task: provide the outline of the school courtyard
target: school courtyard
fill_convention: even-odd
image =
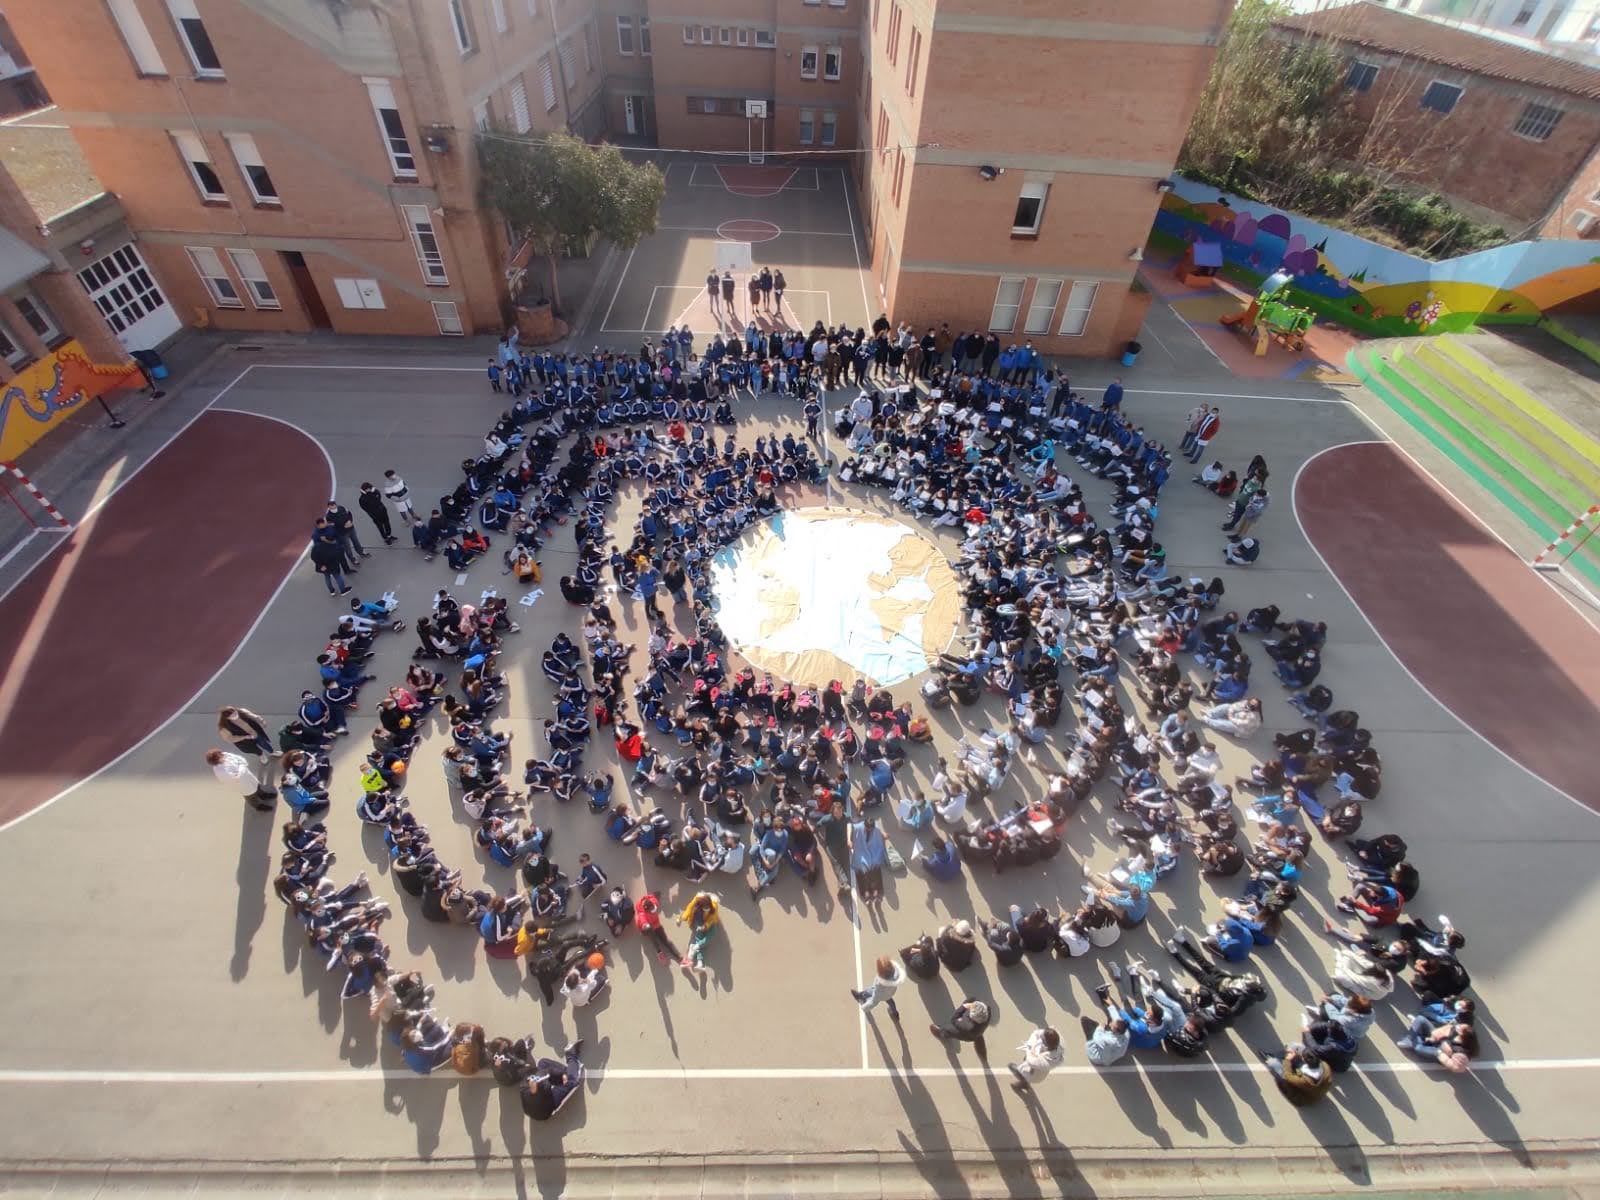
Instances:
[[[515,1195],[1168,1196],[1407,1194],[1442,1189],[1506,1195],[1594,1195],[1600,1028],[1593,1020],[1600,790],[1591,762],[1600,690],[1600,618],[1582,594],[1527,570],[1533,548],[1443,462],[1397,434],[1362,390],[1313,381],[1237,380],[1160,304],[1139,367],[1070,363],[1073,386],[1091,396],[1122,374],[1128,413],[1172,447],[1196,403],[1219,404],[1225,422],[1212,454],[1239,469],[1256,452],[1270,463],[1275,502],[1256,530],[1266,549],[1249,571],[1221,568],[1221,504],[1176,464],[1157,527],[1175,573],[1225,577],[1227,609],[1278,603],[1286,617],[1328,621],[1325,681],[1373,734],[1387,770],[1362,833],[1401,832],[1424,879],[1419,905],[1464,930],[1484,1049],[1470,1076],[1447,1078],[1396,1049],[1407,1004],[1399,991],[1326,1103],[1303,1111],[1284,1102],[1252,1052],[1297,1036],[1302,1008],[1326,990],[1333,945],[1320,931],[1345,883],[1335,848],[1319,839],[1284,937],[1252,961],[1274,993],[1196,1061],[1139,1051],[1107,1071],[1086,1064],[1078,1031],[1110,956],[993,965],[899,992],[904,1025],[860,1014],[848,995],[878,958],[953,919],[987,917],[1014,903],[1077,904],[1083,865],[1107,868],[1122,850],[1108,832],[1109,783],[1078,814],[1065,852],[1044,867],[932,886],[917,872],[892,877],[884,905],[854,916],[835,900],[833,876],[809,891],[788,874],[758,901],[732,886],[708,985],[659,964],[634,933],[613,944],[610,997],[590,1009],[546,1008],[517,963],[488,962],[472,930],[426,923],[389,879],[383,845],[353,812],[374,702],[409,662],[412,632],[381,637],[364,703],[333,750],[335,878],[365,870],[396,913],[383,930],[395,966],[422,970],[445,1018],[536,1039],[544,1054],[581,1035],[590,1082],[556,1122],[534,1126],[489,1075],[411,1074],[270,893],[280,821],[248,810],[202,764],[223,703],[287,721],[345,601],[331,598],[302,555],[311,523],[331,494],[353,508],[358,484],[398,468],[422,507],[450,488],[505,405],[483,379],[484,345],[270,342],[217,352],[86,465],[57,498],[76,530],[17,539],[0,566],[0,874],[8,883],[0,930],[11,968],[0,1006],[10,1037],[0,1057],[0,1186],[9,1194]],[[571,345],[631,346],[673,325],[715,331],[702,283],[719,241],[750,241],[753,264],[785,271],[788,324],[868,323],[880,306],[860,268],[858,215],[838,171],[719,169],[674,165],[659,233],[606,265]],[[575,557],[563,528],[544,551],[545,594],[514,609],[499,730],[512,734],[514,763],[535,752],[552,699],[537,659],[558,631],[579,628],[553,583]],[[353,581],[362,598],[393,590],[409,623],[444,586],[466,602],[508,583],[493,552],[462,581],[402,543],[385,549],[356,512],[371,557]],[[449,730],[436,724],[412,762],[411,807],[470,885],[505,890],[514,877],[479,855],[437,763]],[[1161,942],[1178,925],[1203,926],[1236,881],[1202,881],[1190,859],[1162,884],[1148,921],[1114,948],[1167,968]],[[637,853],[608,840],[584,805],[533,804],[569,874],[581,850],[637,895],[644,883]],[[1010,1089],[1010,1049],[1046,1021],[1061,1029],[1068,1059],[1029,1099]],[[927,1034],[964,995],[992,1002],[989,1067]],[[1229,778],[1270,753],[1270,734],[1302,725],[1262,667],[1266,728],[1246,746],[1222,745]],[[793,401],[742,397],[739,440],[804,428]],[[883,493],[836,482],[787,499],[899,516]],[[939,754],[998,717],[989,699],[935,718]],[[1061,755],[1048,740],[996,801],[1037,795]],[[585,761],[622,775],[602,734]],[[638,497],[623,490],[613,528],[630,529]],[[613,598],[629,635],[641,634],[639,606]],[[650,885],[681,901],[690,888],[650,871]],[[1092,478],[1084,487],[1100,518],[1110,490]],[[926,783],[934,757],[913,751],[912,776]],[[923,528],[950,555],[956,540]]]

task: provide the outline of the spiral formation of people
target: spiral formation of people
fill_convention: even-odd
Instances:
[[[359,504],[385,542],[405,542],[451,577],[431,596],[397,595],[376,574],[351,512],[335,500],[313,532],[311,559],[339,610],[290,721],[276,730],[245,706],[223,708],[209,765],[264,815],[286,809],[275,891],[350,1005],[368,1009],[395,1068],[491,1074],[536,1122],[562,1118],[588,1089],[602,1098],[605,1072],[585,1069],[585,1042],[474,1022],[468,990],[413,969],[386,931],[395,909],[323,823],[332,804],[354,804],[373,860],[414,917],[477,940],[492,972],[516,971],[544,1007],[601,1013],[611,990],[640,984],[613,969],[620,946],[641,942],[647,971],[678,973],[704,996],[719,988],[770,902],[854,924],[861,942],[857,984],[837,995],[921,1055],[974,1055],[1028,1099],[1057,1066],[1207,1056],[1223,1039],[1244,1039],[1290,1105],[1322,1103],[1361,1054],[1384,1006],[1404,1018],[1403,1050],[1446,1074],[1469,1071],[1478,1047],[1463,935],[1446,916],[1418,916],[1422,874],[1380,799],[1383,764],[1327,645],[1328,627],[1295,614],[1294,597],[1238,612],[1227,585],[1270,550],[1253,530],[1270,503],[1271,469],[1238,429],[1214,452],[1224,414],[1197,406],[1184,428],[1147,428],[1119,381],[1091,401],[1027,347],[879,321],[872,328],[738,334],[702,345],[685,329],[630,353],[552,354],[503,345],[486,375],[507,406],[449,493],[422,504],[394,468],[361,485]],[[1270,993],[1252,958],[1269,955],[1307,888],[1329,889],[1325,978],[1245,1019]],[[1013,901],[933,921],[904,946],[882,941],[886,896],[954,893],[969,874]],[[1199,577],[1169,571],[1158,517],[1172,488],[1215,506],[1219,531]],[[1021,1023],[1005,1010],[1007,977],[1022,966],[1089,979],[1096,1009]],[[499,729],[514,681],[536,662],[549,691],[541,738],[526,746]],[[329,752],[359,707],[377,720],[358,773],[334,777]],[[480,864],[446,861],[429,829],[450,817],[470,825]],[[408,800],[408,781],[443,770],[455,812],[419,812]],[[416,638],[403,679],[379,680],[368,669],[380,639]],[[562,632],[531,645],[517,618],[561,606]],[[745,407],[758,400],[781,404],[779,423],[749,437]],[[559,809],[591,812],[585,839],[552,833]],[[1094,857],[1062,852],[1069,827],[1094,828]],[[960,1001],[935,1008],[916,997],[946,975]],[[1255,765],[1227,778],[1218,746],[1247,748]],[[1153,905],[1171,917],[1171,937],[1141,931]],[[970,987],[993,960],[994,989]],[[989,1057],[997,1025],[1012,1048]]]

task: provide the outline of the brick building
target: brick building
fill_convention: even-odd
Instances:
[[[1080,0],[1072,5],[1044,0],[863,0],[866,62],[857,117],[870,152],[858,162],[858,195],[870,242],[872,271],[888,313],[921,326],[934,321],[996,332],[1056,354],[1104,356],[1136,335],[1150,299],[1132,288],[1138,256],[1159,204],[1158,183],[1172,171],[1233,0]]]
[[[1600,163],[1600,67],[1527,44],[1361,1],[1356,4],[1287,17],[1276,23],[1284,37],[1325,40],[1350,60],[1344,84],[1364,125],[1369,151],[1382,171],[1421,190],[1436,191],[1473,218],[1502,225],[1511,237],[1572,237],[1600,234]]]

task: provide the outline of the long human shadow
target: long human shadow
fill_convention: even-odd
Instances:
[[[911,1130],[910,1138],[904,1130],[896,1130],[896,1137],[908,1158],[927,1182],[932,1193],[944,1200],[970,1200],[972,1192],[954,1165],[954,1151],[936,1102],[916,1073],[911,1061],[904,1031],[899,1031],[901,1056],[898,1065],[877,1023],[869,1021],[869,1027],[888,1072],[888,1076]]]
[[[271,867],[272,815],[257,812],[248,805],[242,805],[240,846],[236,876],[237,889],[235,943],[229,973],[234,982],[242,981],[248,973],[254,937],[263,922],[266,910],[267,882]]]

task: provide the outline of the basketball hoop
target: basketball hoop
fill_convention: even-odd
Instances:
[[[763,99],[746,99],[746,116],[750,119],[765,119],[768,115],[768,108],[767,101]]]

